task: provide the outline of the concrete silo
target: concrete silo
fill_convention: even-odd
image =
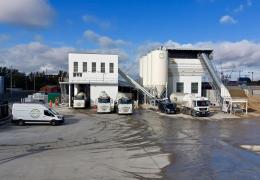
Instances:
[[[152,52],[149,52],[147,55],[147,86],[149,89],[152,88]]]
[[[147,63],[148,65],[147,61],[148,63],[147,58],[147,56],[144,56],[142,62],[143,72],[142,70],[143,76],[143,86],[146,87],[147,87],[148,73],[148,68]]]
[[[142,85],[143,85],[143,61],[144,57],[143,55],[140,59],[139,64],[139,80]]]
[[[158,49],[151,52],[152,61],[151,61],[152,63],[151,68],[152,66],[151,73],[151,81],[152,89],[156,90],[157,94],[154,95],[160,96],[163,91],[166,87],[168,80],[168,54],[166,50]]]

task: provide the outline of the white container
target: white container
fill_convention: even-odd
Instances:
[[[142,62],[143,70],[143,86],[146,87],[147,87],[148,75],[148,60],[147,56],[148,55],[144,56],[142,61],[143,63]]]
[[[143,61],[144,57],[141,57],[139,61],[139,73],[140,83],[143,84]]]
[[[150,88],[152,87],[152,53],[151,52],[147,54],[147,87]]]
[[[168,81],[168,55],[166,50],[155,50],[151,52],[152,56],[152,63],[151,68],[152,66],[151,77],[151,86],[156,89],[158,94],[156,95],[160,95],[165,88]]]

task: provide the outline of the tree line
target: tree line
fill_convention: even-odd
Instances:
[[[6,88],[10,88],[12,85],[12,88],[21,88],[25,90],[39,90],[42,86],[47,85],[59,85],[59,80],[61,77],[65,77],[67,76],[67,72],[63,71],[59,71],[57,75],[47,75],[44,71],[42,72],[31,72],[28,74],[21,72],[17,69],[13,69],[5,67],[0,67],[0,76],[4,76],[5,78],[5,86]],[[11,82],[12,80],[12,84]]]

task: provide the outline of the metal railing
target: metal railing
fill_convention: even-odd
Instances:
[[[155,98],[154,95],[153,95],[147,90],[142,86],[134,80],[128,75],[123,72],[123,71],[119,69],[118,71],[121,76],[130,83],[137,89],[141,91],[150,98]]]

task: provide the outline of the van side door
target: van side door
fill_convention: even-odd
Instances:
[[[44,110],[44,114],[43,119],[47,121],[49,121],[53,119],[54,119],[55,116],[48,110]]]

